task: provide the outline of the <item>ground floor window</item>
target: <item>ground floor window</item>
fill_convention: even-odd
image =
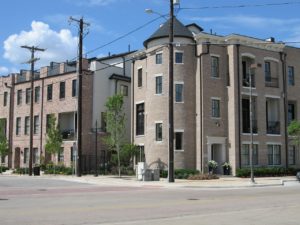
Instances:
[[[291,165],[295,165],[296,163],[296,159],[295,161],[296,157],[296,146],[292,145],[290,145],[288,151],[288,164]]]
[[[242,166],[249,166],[250,164],[250,144],[242,144],[241,158],[241,162]],[[258,165],[258,144],[253,144],[253,165]]]
[[[33,148],[33,163],[35,164],[39,164],[39,153],[38,148]]]
[[[175,150],[183,150],[183,132],[175,132]]]
[[[23,160],[24,165],[25,164],[29,163],[29,148],[24,148],[24,153],[23,153],[24,155]]]
[[[136,154],[135,155],[135,164],[137,164],[139,162],[145,162],[145,155],[144,146],[138,146],[138,150]]]
[[[58,154],[58,162],[64,162],[64,149],[62,146],[61,149],[59,153]]]
[[[281,146],[279,145],[268,145],[268,165],[280,165],[281,163]]]

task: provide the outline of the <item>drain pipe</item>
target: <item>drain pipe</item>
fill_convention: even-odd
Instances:
[[[203,146],[203,108],[203,83],[202,62],[202,58],[204,55],[208,55],[210,52],[210,42],[207,42],[202,44],[207,46],[206,51],[199,54],[201,55],[197,55],[197,44],[195,48],[196,48],[195,53],[197,58],[199,58],[199,72],[200,90],[200,97],[201,101],[200,108],[200,125],[201,123],[200,130],[201,128],[200,137],[201,157],[200,163],[201,169],[201,173],[204,173],[204,160],[203,153],[204,155]]]
[[[287,54],[283,52],[280,52],[280,58],[282,65],[282,71],[283,93],[284,111],[284,126],[285,144],[285,148],[286,164],[286,168],[288,168],[288,136],[287,127],[288,123],[287,118],[287,109],[288,105],[287,98],[287,90],[286,73],[286,58]]]
[[[238,130],[239,133],[238,138],[238,143],[239,149],[238,147],[239,159],[239,168],[241,168],[241,112],[240,114],[241,108],[241,93],[240,88],[241,90],[240,77],[240,44],[236,44],[237,50],[236,48],[237,54],[237,72],[238,92]]]

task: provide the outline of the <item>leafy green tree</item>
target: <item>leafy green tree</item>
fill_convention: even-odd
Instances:
[[[117,154],[117,160],[119,177],[121,176],[120,157],[120,150],[123,140],[125,132],[125,114],[123,108],[123,95],[119,94],[118,94],[108,98],[105,105],[107,110],[105,119],[106,121],[106,128],[108,135],[104,137],[104,141],[105,143],[111,151],[115,151]]]
[[[295,144],[299,146],[300,144],[300,121],[292,121],[288,127],[288,134],[293,137],[293,140]]]
[[[133,165],[132,159],[133,159],[135,155],[139,152],[138,146],[135,145],[130,143],[127,143],[123,145],[121,149],[120,156],[121,165],[127,167]]]
[[[52,155],[53,154],[59,155],[57,154],[59,154],[61,150],[61,146],[63,142],[62,135],[60,131],[58,123],[56,126],[56,119],[54,115],[51,115],[49,119],[48,129],[47,130],[47,139],[45,147],[45,150]]]
[[[0,119],[0,156],[3,157],[7,156],[9,152],[9,147],[6,135],[5,134],[5,121],[4,119]],[[0,173],[2,173],[2,166],[0,165],[1,170]]]

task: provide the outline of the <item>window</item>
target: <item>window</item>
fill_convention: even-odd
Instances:
[[[26,93],[25,100],[26,104],[29,104],[30,103],[31,95],[31,89],[30,88],[26,88]]]
[[[220,100],[218,99],[212,99],[212,106],[211,104],[212,108],[212,117],[216,118],[220,118]]]
[[[50,127],[50,122],[51,116],[55,116],[52,114],[47,114],[46,117],[46,133]]]
[[[39,162],[39,153],[38,148],[33,148],[33,164],[38,164]]]
[[[24,130],[24,134],[27,135],[29,134],[30,124],[30,118],[31,117],[27,116],[25,118],[25,122],[24,126],[25,124]]]
[[[279,145],[268,145],[268,164],[271,165],[280,165],[281,163],[281,146]]]
[[[6,136],[7,132],[7,119],[5,118],[1,118],[0,121],[0,134],[2,134]]]
[[[39,116],[34,116],[34,134],[38,134],[39,130]]]
[[[143,72],[141,67],[139,70],[138,68],[138,87],[142,87],[142,74]]]
[[[211,77],[216,78],[220,77],[219,76],[219,58],[214,56],[212,56],[211,59]]]
[[[181,52],[175,52],[175,63],[178,64],[183,64],[183,53]]]
[[[272,81],[271,76],[271,66],[270,62],[265,62],[265,81],[270,82]]]
[[[38,87],[35,87],[35,103],[39,103],[40,99],[40,86],[36,86]]]
[[[154,93],[158,94],[162,94],[162,76],[157,76],[155,77],[156,83],[156,92]]]
[[[175,150],[183,150],[183,132],[175,132]]]
[[[22,103],[22,90],[18,90],[17,93],[17,105],[21,105]]]
[[[289,101],[288,106],[288,124],[289,124],[294,120],[296,119],[295,114],[296,116],[295,110],[296,108],[294,103],[290,103]]]
[[[136,107],[136,135],[144,135],[144,103],[140,103],[142,104],[137,104]]]
[[[65,98],[65,82],[60,82],[60,87],[59,98],[61,99]]]
[[[53,93],[53,84],[49,84],[47,87],[47,99],[48,101],[52,100],[52,99],[53,95],[52,97]]]
[[[294,67],[292,66],[288,66],[288,85],[290,86],[294,86],[295,83],[294,78]]]
[[[21,119],[22,118],[18,117],[16,119],[16,135],[20,135],[21,133]]]
[[[120,93],[124,96],[128,96],[128,86],[126,85],[121,85],[120,88]]]
[[[250,144],[242,144],[241,157],[241,162],[242,166],[249,166],[250,164]],[[257,144],[253,144],[253,165],[258,165],[258,146]]]
[[[71,152],[70,157],[70,161],[73,162],[75,161],[75,152],[73,147],[71,147],[70,150]]]
[[[162,53],[157,53],[156,56],[156,64],[162,64]]]
[[[175,84],[175,102],[183,102],[183,84],[177,84],[179,83]]]
[[[76,97],[77,95],[77,80],[75,79],[73,80],[72,81],[72,97]]]
[[[288,149],[288,164],[291,165],[295,165],[296,163],[296,159],[295,161],[296,157],[296,146],[290,145]]]
[[[156,141],[162,141],[162,123],[157,123],[155,124],[156,130]]]
[[[29,149],[28,148],[24,148],[24,152],[23,163],[25,164],[29,163]]]
[[[60,150],[58,153],[58,162],[64,162],[64,149],[62,146]]]
[[[4,92],[3,102],[3,106],[7,106],[8,94],[8,92]]]

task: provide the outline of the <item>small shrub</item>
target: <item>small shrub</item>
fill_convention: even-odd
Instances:
[[[194,175],[199,174],[199,171],[198,170],[188,169],[175,169],[174,174],[175,179],[187,179],[190,175]],[[165,178],[169,177],[168,176],[168,171],[164,170],[161,170],[160,173],[160,177]]]
[[[300,169],[291,168],[275,167],[262,167],[258,168],[254,168],[254,176],[259,177],[270,177],[283,176],[292,175],[296,175],[297,173]],[[236,170],[236,176],[239,177],[250,177],[250,168],[242,168]]]
[[[29,174],[29,168],[17,168],[12,172],[15,174]]]
[[[0,166],[0,173],[4,172],[10,168],[4,166]]]
[[[197,174],[195,175],[190,175],[188,178],[188,180],[206,180],[219,179],[219,177],[217,175],[213,174]]]

